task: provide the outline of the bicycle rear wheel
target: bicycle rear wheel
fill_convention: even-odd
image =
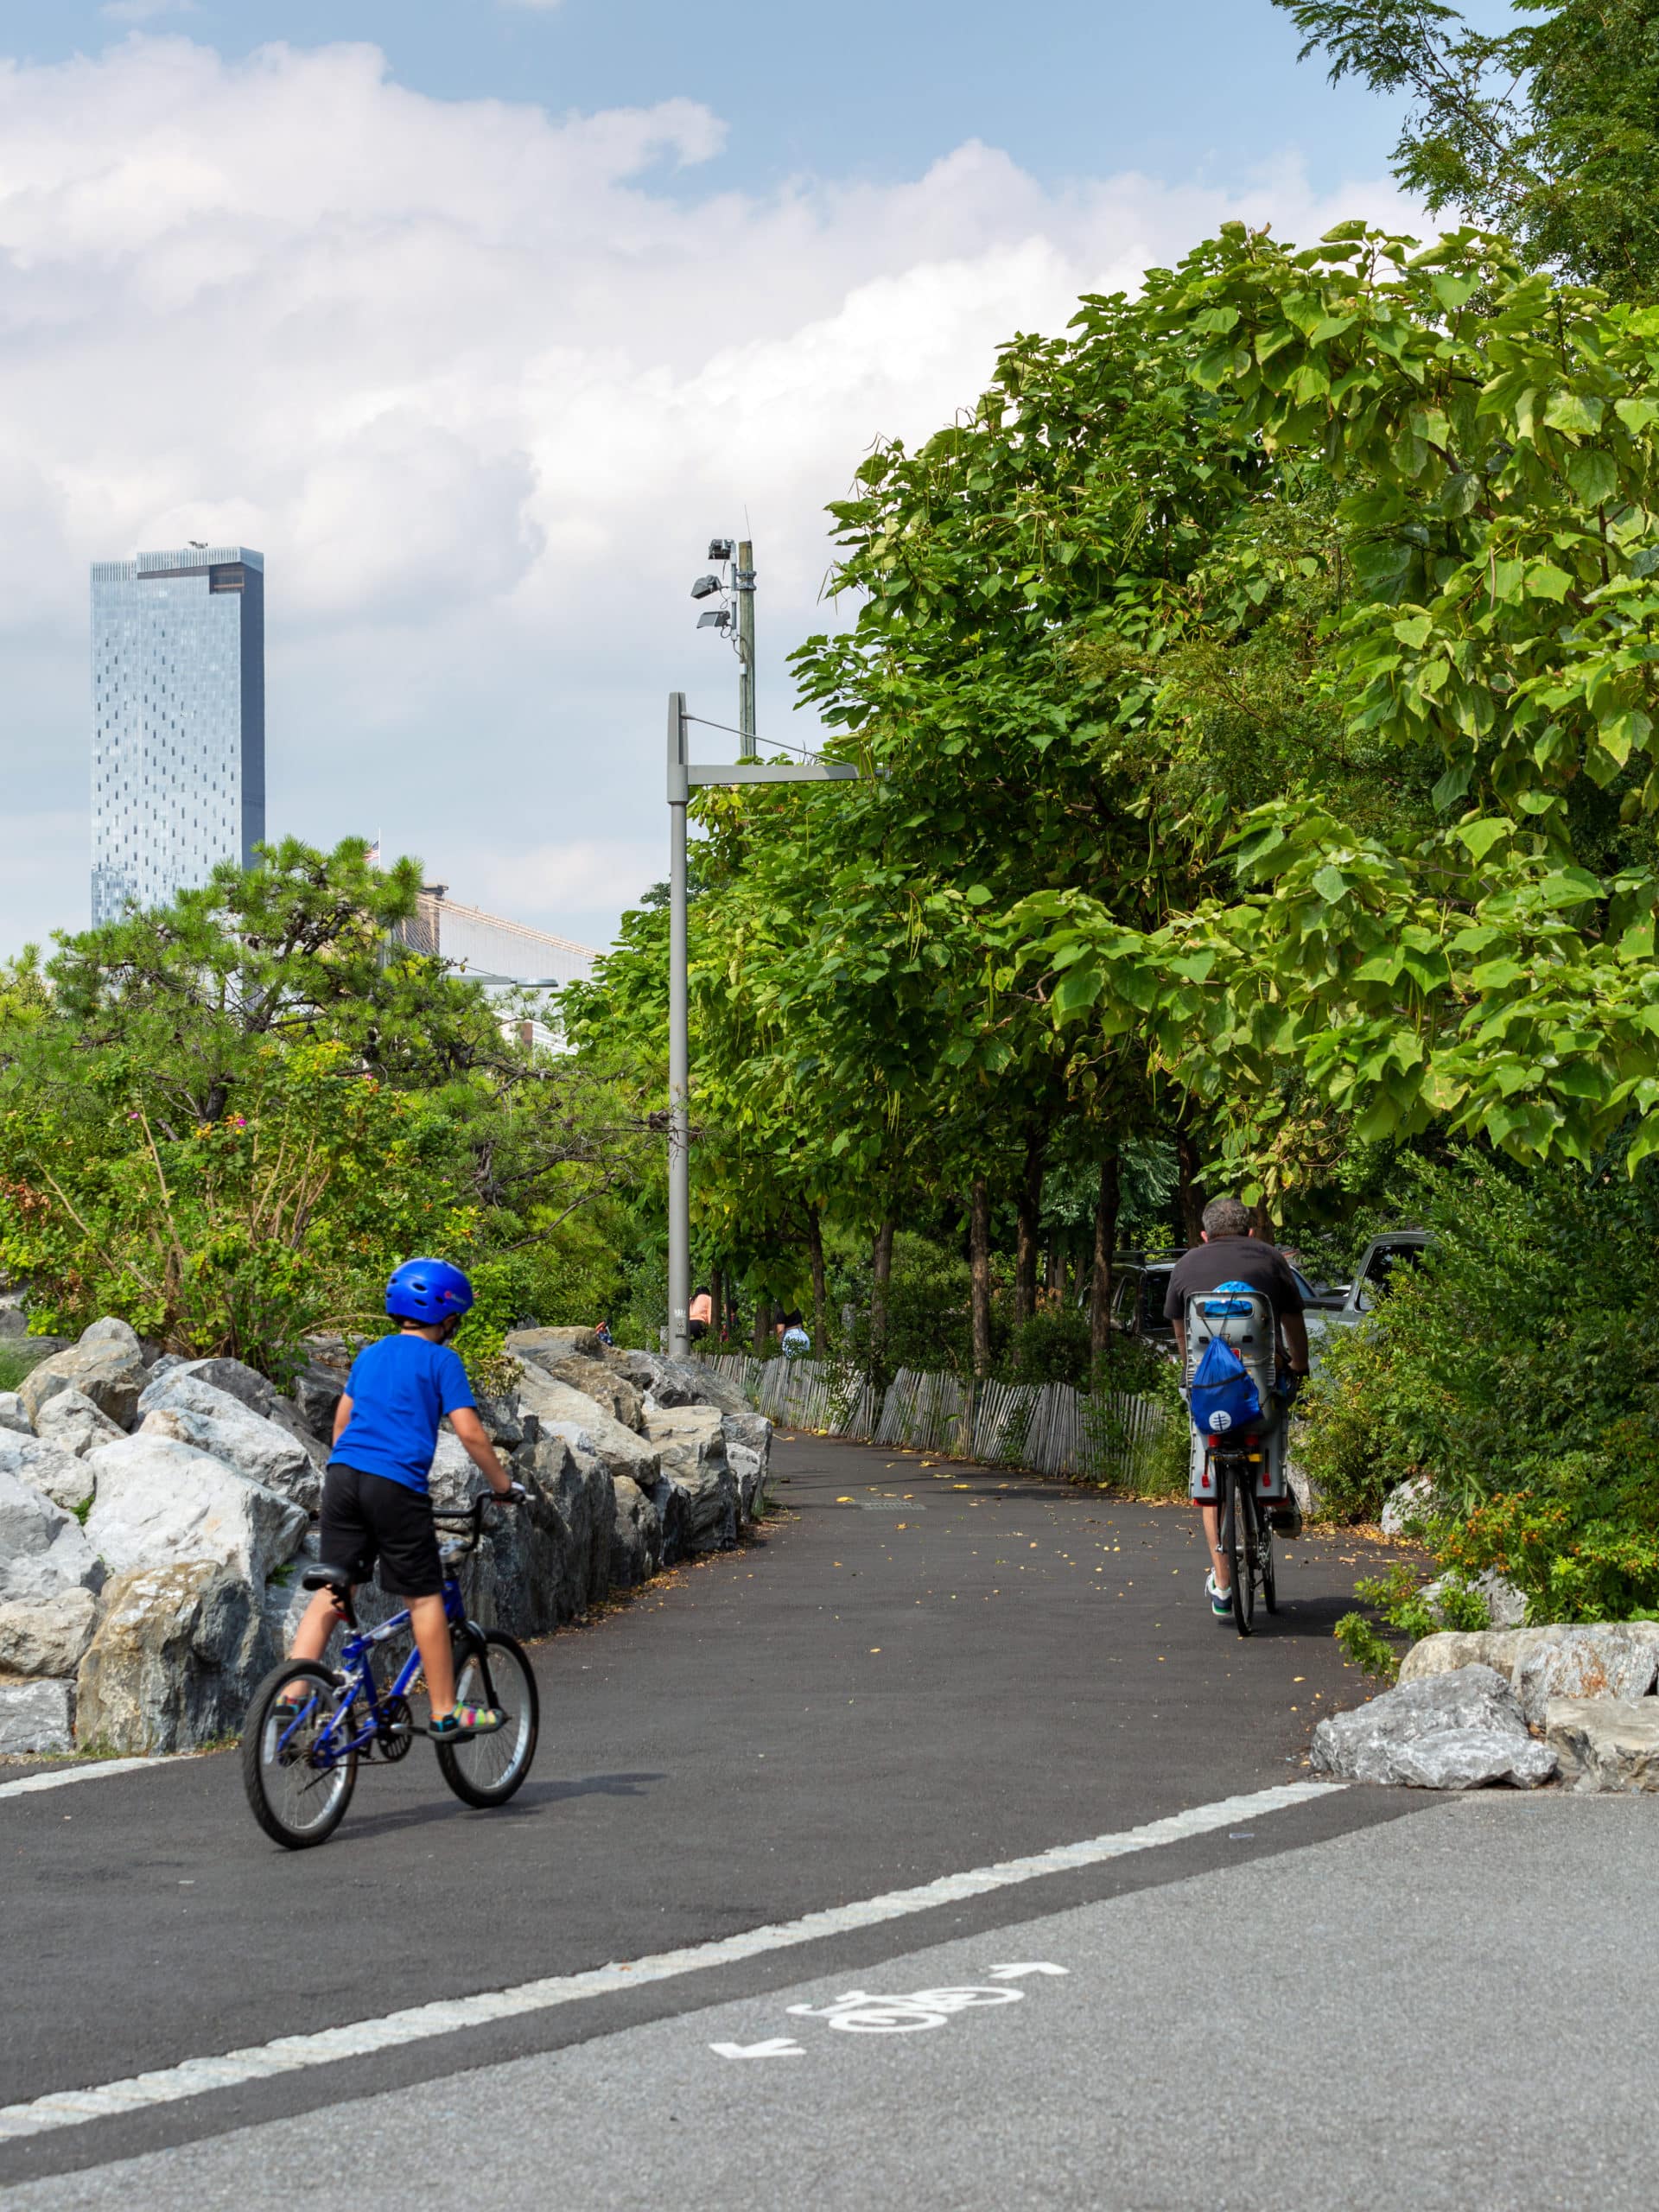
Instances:
[[[523,1784],[533,1761],[539,1729],[539,1705],[536,1682],[529,1658],[514,1637],[493,1628],[483,1632],[481,1650],[473,1643],[457,1649],[457,1703],[493,1706],[506,1713],[506,1725],[499,1732],[436,1744],[437,1762],[446,1783],[465,1803],[487,1808],[505,1803]]]
[[[1225,1543],[1231,1570],[1231,1591],[1235,1624],[1240,1637],[1252,1635],[1257,1573],[1257,1558],[1255,1504],[1247,1464],[1243,1471],[1234,1463],[1227,1470],[1228,1493],[1225,1522]]]
[[[327,1840],[345,1815],[354,1788],[359,1754],[319,1745],[320,1738],[336,1709],[340,1687],[331,1671],[317,1662],[287,1662],[272,1669],[257,1688],[246,1715],[241,1743],[242,1776],[250,1808],[262,1829],[276,1842],[291,1851],[311,1847]],[[289,1683],[300,1686],[298,1717],[289,1720],[274,1711]]]

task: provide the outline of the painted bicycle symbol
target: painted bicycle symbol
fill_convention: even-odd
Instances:
[[[850,1992],[823,2006],[800,2005],[787,2007],[790,2015],[823,2019],[833,2029],[859,2033],[902,2034],[944,2027],[952,2016],[973,2007],[1019,2002],[1026,1993],[1018,1988],[964,1986],[924,1990],[907,1995],[884,1996],[860,1991]]]

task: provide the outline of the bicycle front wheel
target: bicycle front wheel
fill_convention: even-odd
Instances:
[[[1241,1637],[1252,1635],[1257,1575],[1257,1556],[1255,1504],[1248,1467],[1243,1470],[1233,1465],[1228,1469],[1227,1539],[1231,1575],[1231,1592],[1236,1627]]]
[[[241,1745],[243,1778],[249,1805],[261,1828],[276,1841],[291,1851],[311,1847],[327,1840],[345,1815],[354,1788],[359,1757],[354,1750],[338,1751],[324,1735],[340,1695],[336,1680],[327,1669],[315,1662],[287,1662],[272,1669],[256,1689],[245,1719]],[[289,1684],[296,1686],[293,1715],[276,1711]]]
[[[481,1643],[457,1651],[457,1703],[492,1706],[506,1713],[505,1726],[493,1733],[438,1743],[435,1747],[440,1770],[448,1787],[467,1804],[487,1808],[505,1803],[521,1786],[533,1763],[539,1727],[539,1706],[536,1681],[528,1656],[515,1639],[503,1631],[493,1629],[483,1632]]]

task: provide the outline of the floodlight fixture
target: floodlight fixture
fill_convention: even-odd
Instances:
[[[719,592],[722,588],[720,579],[713,575],[705,575],[696,581],[690,588],[690,595],[696,600],[702,600]]]
[[[733,541],[723,538],[713,538],[709,543],[707,557],[710,562],[730,562],[734,557],[734,549]]]
[[[733,618],[729,609],[705,612],[699,616],[696,626],[700,629],[709,626],[723,631],[730,626]]]

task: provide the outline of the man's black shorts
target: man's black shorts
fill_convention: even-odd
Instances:
[[[396,1481],[339,1463],[328,1464],[321,1497],[320,1537],[321,1563],[350,1568],[353,1583],[365,1581],[378,1563],[380,1588],[388,1595],[415,1599],[440,1593],[442,1571],[430,1498]]]

